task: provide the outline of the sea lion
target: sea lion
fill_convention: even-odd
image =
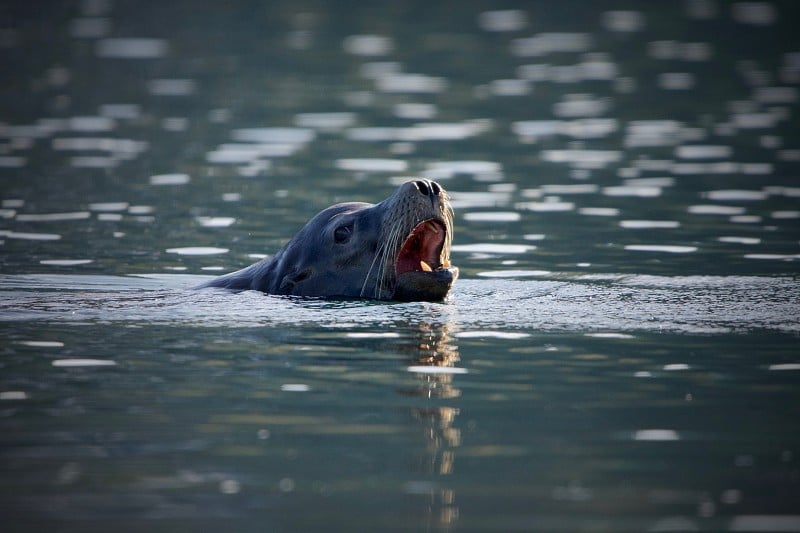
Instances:
[[[199,287],[216,287],[234,290],[257,290],[271,294],[339,298],[363,298],[405,301],[442,301],[457,278],[459,270],[450,263],[450,252],[453,235],[453,213],[446,191],[438,183],[425,179],[417,179],[403,184],[388,198],[377,204],[354,202],[336,204],[318,213],[275,255],[243,269],[211,280]]]

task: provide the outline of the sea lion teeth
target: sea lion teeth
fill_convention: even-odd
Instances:
[[[422,270],[428,272],[432,272],[433,270],[430,265],[428,265],[425,261],[421,260],[420,262],[420,266]]]
[[[427,225],[428,227],[433,233],[438,234],[440,230],[439,229],[438,225],[433,222],[428,222]]]
[[[442,267],[445,268],[449,268],[451,267],[451,263],[449,259],[445,259],[442,263]]]

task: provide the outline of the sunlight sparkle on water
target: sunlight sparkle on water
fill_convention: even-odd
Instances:
[[[672,229],[680,227],[680,223],[678,221],[664,220],[623,220],[619,222],[620,227],[627,229]]]
[[[310,386],[306,384],[292,383],[287,384],[282,384],[279,390],[286,392],[307,392],[311,390]]]
[[[62,235],[58,234],[42,233],[19,232],[0,230],[0,237],[11,239],[42,241],[60,240]]]
[[[394,106],[394,115],[399,118],[418,120],[432,119],[437,115],[438,111],[437,107],[433,104],[425,103],[399,103]]]
[[[670,364],[663,365],[663,371],[681,371],[690,369],[690,365],[683,363],[674,363]]]
[[[766,260],[791,261],[800,260],[800,254],[745,254],[743,257],[747,259]]]
[[[592,194],[597,192],[599,188],[596,184],[547,184],[540,187],[541,191],[545,194],[560,195],[583,194]]]
[[[642,12],[630,10],[613,10],[602,13],[601,21],[602,25],[609,31],[621,33],[629,33],[641,31],[646,27],[646,18]]]
[[[472,212],[470,213],[465,213],[462,217],[464,220],[482,222],[515,222],[521,219],[520,213],[516,212]]]
[[[579,94],[567,94],[561,102],[557,102],[553,107],[553,114],[558,117],[569,118],[594,117],[599,117],[606,114],[610,106],[610,99],[604,98],[597,98],[591,95]]]
[[[522,202],[515,204],[516,208],[523,210],[542,213],[543,212],[564,212],[571,211],[575,208],[575,204],[571,202],[553,201],[548,197],[546,201],[538,202]]]
[[[523,254],[536,249],[536,247],[532,245],[493,243],[474,243],[476,244],[458,245],[453,245],[451,249],[454,252],[480,253],[501,254]]]
[[[215,149],[206,153],[206,161],[215,164],[241,164],[253,162],[263,157],[283,157],[291,155],[298,149],[298,145],[288,144],[262,144],[240,143],[226,143],[219,146]],[[268,168],[270,162],[264,162]]]
[[[765,191],[747,190],[714,190],[706,192],[703,196],[711,200],[718,201],[759,201],[768,198],[769,194]]]
[[[800,211],[792,210],[786,210],[782,211],[774,211],[769,215],[775,219],[796,219],[800,218]]]
[[[168,48],[168,44],[166,40],[149,38],[108,38],[97,41],[95,49],[97,56],[107,58],[140,59],[147,59],[158,58],[166,55]]]
[[[182,185],[190,183],[190,177],[188,174],[176,173],[171,174],[163,174],[150,176],[149,181],[151,185],[163,186],[174,185]]]
[[[489,87],[489,92],[495,96],[522,96],[530,94],[532,91],[532,83],[526,80],[512,79],[498,79],[490,82]]]
[[[52,361],[51,366],[67,368],[89,367],[104,366],[117,366],[116,362],[111,360],[84,358],[75,358],[73,359],[57,359]]]
[[[76,116],[68,119],[67,125],[68,129],[78,132],[105,132],[113,130],[115,125],[115,121],[109,117],[99,116]]]
[[[761,243],[761,238],[749,237],[727,236],[720,236],[717,240],[723,243],[739,244],[752,245],[756,245]]]
[[[443,161],[439,161],[431,162],[426,165],[426,171],[432,171],[440,174],[445,171],[451,175],[460,174],[494,174],[502,171],[502,165],[496,161],[474,160],[463,160]]]
[[[153,206],[143,205],[131,205],[128,209],[129,214],[138,216],[143,215],[147,215],[151,214],[155,212],[155,208]]]
[[[539,277],[551,275],[552,272],[544,270],[491,270],[493,271],[478,272],[478,276],[486,278],[507,278],[530,277]]]
[[[455,209],[467,209],[479,207],[493,207],[506,204],[511,200],[511,194],[506,192],[493,192],[489,191],[481,192],[471,192],[453,191],[449,193],[452,207]],[[403,176],[402,180],[392,182],[398,186],[409,178]]]
[[[195,81],[191,79],[185,79],[179,78],[177,79],[155,79],[147,81],[147,88],[150,93],[157,96],[188,96],[193,94],[196,90],[197,86]]]
[[[24,167],[27,163],[27,158],[19,156],[0,156],[0,168],[19,168]]]
[[[620,210],[616,208],[598,207],[584,207],[578,209],[578,213],[582,215],[591,216],[595,216],[612,217],[620,215]]]
[[[407,367],[407,371],[412,373],[433,374],[466,374],[468,373],[467,369],[458,367],[434,366],[428,366],[419,365],[415,366],[411,366]]]
[[[743,215],[746,211],[745,207],[716,205],[692,205],[687,208],[687,212],[691,214],[704,215]]]
[[[623,249],[631,251],[656,252],[671,253],[689,253],[696,252],[699,248],[692,246],[664,245],[626,245]]]
[[[681,439],[677,431],[669,429],[646,429],[644,430],[638,430],[633,433],[632,438],[637,441],[652,441],[656,442],[661,441],[676,441]]]
[[[622,156],[621,151],[605,150],[569,149],[542,150],[541,156],[544,161],[555,163],[563,163],[576,168],[591,169],[603,169],[613,163],[619,162]]]
[[[345,39],[342,46],[346,52],[354,55],[367,56],[379,56],[389,54],[394,48],[394,43],[390,37],[378,35],[351,35]]]
[[[336,168],[343,170],[373,172],[402,172],[407,170],[408,165],[406,161],[394,159],[366,158],[359,159],[353,158],[348,159],[339,159],[335,161]]]
[[[512,131],[526,141],[535,143],[541,137],[550,137],[561,135],[577,139],[595,139],[607,137],[618,130],[619,124],[616,119],[598,118],[580,118],[573,120],[543,120],[521,121],[512,123]]]
[[[722,159],[729,158],[733,153],[732,149],[728,146],[706,145],[685,145],[676,147],[675,154],[677,158],[684,159]]]
[[[39,263],[43,265],[58,266],[75,266],[89,264],[94,261],[90,259],[53,259],[51,260],[40,260]]]
[[[215,217],[199,216],[195,218],[200,225],[204,227],[227,227],[233,225],[236,221],[236,219],[232,217]]]
[[[441,140],[461,140],[476,136],[491,128],[491,123],[485,120],[477,119],[479,120],[468,120],[461,122],[442,122],[420,123],[416,124],[409,128],[403,140],[414,141]]]
[[[123,120],[133,120],[139,118],[141,115],[141,106],[137,104],[102,104],[99,109],[99,113],[101,116]]]
[[[59,348],[64,346],[64,343],[59,341],[45,341],[29,340],[24,341],[17,341],[16,344],[32,347],[43,348]]]
[[[46,213],[44,214],[18,214],[16,218],[17,221],[26,222],[50,222],[61,221],[82,220],[90,218],[91,214],[87,211],[83,211],[81,212]]]
[[[497,10],[481,12],[478,16],[478,24],[484,31],[501,32],[510,32],[519,31],[525,28],[528,24],[526,11],[508,9],[510,10]]]
[[[260,143],[297,144],[304,144],[313,141],[316,137],[316,133],[313,129],[307,128],[273,127],[266,127],[262,128],[247,128],[235,129],[231,134],[231,138],[235,141],[241,142]]]
[[[660,196],[662,192],[661,187],[645,186],[624,185],[622,186],[615,186],[605,187],[601,190],[603,195],[613,197],[630,197],[651,198]]]
[[[657,75],[657,83],[659,87],[665,90],[678,91],[682,91],[692,89],[696,83],[694,75],[692,73],[684,72],[669,72],[667,73],[662,73]]]
[[[785,363],[781,364],[774,364],[769,366],[767,370],[774,371],[791,371],[800,370],[800,363]]]
[[[632,187],[650,187],[661,188],[674,186],[676,182],[675,178],[671,177],[648,177],[646,178],[631,178],[625,179],[625,185]]]
[[[530,334],[522,332],[513,332],[490,330],[475,330],[473,331],[462,331],[455,334],[456,337],[461,338],[485,338],[508,339],[520,339],[529,337]]]
[[[584,52],[589,50],[592,44],[592,38],[590,34],[584,33],[553,32],[549,33],[540,33],[533,37],[516,39],[511,42],[511,54],[522,57],[537,57],[559,52]]]
[[[228,248],[206,247],[198,246],[196,247],[188,247],[172,248],[166,249],[166,252],[181,255],[187,256],[210,255],[224,254],[229,252]]]
[[[433,94],[444,92],[448,85],[446,80],[441,77],[428,76],[424,74],[402,73],[389,73],[375,79],[376,88],[380,91],[386,93]]]
[[[585,336],[595,338],[618,339],[631,339],[635,338],[633,335],[621,333],[613,332],[599,332],[595,333],[586,333]]]
[[[129,205],[127,202],[99,202],[95,203],[90,203],[89,206],[90,211],[112,212],[119,211],[124,211],[128,209]]]
[[[311,128],[328,132],[335,132],[351,126],[356,123],[356,114],[351,112],[318,112],[316,113],[300,113],[295,116],[294,121],[295,125],[302,128]]]
[[[5,401],[14,401],[25,400],[29,398],[28,394],[24,391],[0,391],[0,400]]]

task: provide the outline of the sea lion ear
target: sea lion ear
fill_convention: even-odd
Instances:
[[[309,278],[313,272],[311,268],[306,268],[299,271],[292,271],[285,275],[281,281],[278,291],[281,294],[292,294],[295,286],[299,283]]]

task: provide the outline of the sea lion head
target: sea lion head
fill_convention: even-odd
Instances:
[[[453,214],[446,191],[437,183],[424,178],[404,183],[388,198],[377,204],[351,202],[334,205],[316,215],[271,259],[258,272],[260,281],[249,286],[269,293],[308,296],[365,298],[408,301],[442,301],[458,276],[458,268],[450,264],[450,251],[453,234]]]

